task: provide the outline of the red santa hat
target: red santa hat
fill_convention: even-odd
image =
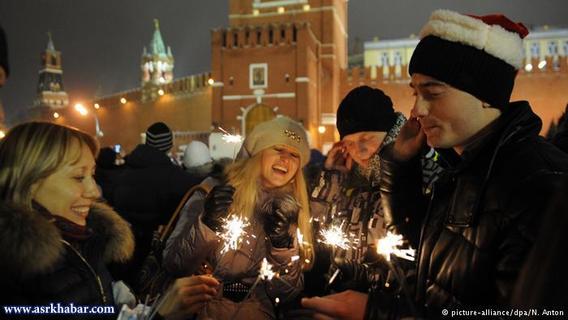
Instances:
[[[508,104],[513,87],[515,77],[523,62],[523,44],[522,40],[529,32],[523,24],[513,22],[503,15],[474,16],[461,14],[447,10],[435,10],[419,34],[421,39],[412,56],[409,66],[409,74],[420,73],[445,82],[456,88],[471,94],[495,107],[502,107]]]

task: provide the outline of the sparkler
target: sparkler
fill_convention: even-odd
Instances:
[[[387,261],[391,261],[391,253],[398,257],[404,259],[411,261],[415,261],[415,250],[410,247],[406,249],[399,248],[404,245],[404,241],[402,235],[397,235],[389,231],[385,237],[378,240],[377,245],[377,252],[385,257]]]
[[[303,237],[302,233],[301,233],[299,228],[297,228],[297,240],[300,248],[303,248]]]
[[[216,234],[223,240],[224,244],[220,254],[224,254],[230,250],[236,250],[241,242],[243,237],[247,234],[244,229],[249,226],[248,219],[242,219],[240,216],[232,215],[227,218],[223,219],[224,223],[221,231]]]
[[[237,135],[231,134],[220,126],[216,127],[223,133],[222,139],[226,142],[229,143],[233,143],[234,145],[234,149],[233,160],[235,159],[237,146],[238,145],[243,141],[243,137],[241,135]]]
[[[259,271],[259,274],[251,287],[242,301],[246,301],[250,296],[260,281],[261,280],[266,280],[270,281],[273,277],[277,275],[272,269],[272,265],[268,262],[266,258],[263,258]],[[234,320],[236,317],[243,304],[239,302],[239,305],[235,312],[231,318],[231,320]]]
[[[416,310],[413,302],[410,298],[411,294],[406,284],[405,277],[401,269],[397,267],[396,260],[391,261],[392,255],[404,259],[411,261],[415,261],[415,250],[408,246],[408,249],[399,248],[405,245],[402,235],[395,234],[389,231],[385,237],[378,240],[377,243],[377,253],[385,257],[386,264],[389,268],[389,273],[387,276],[387,281],[385,284],[386,287],[390,286],[388,280],[391,274],[395,277],[399,284],[400,290],[404,292],[404,296],[410,309],[412,314],[416,314]]]
[[[342,249],[348,249],[351,243],[344,232],[342,230],[342,226],[332,226],[327,229],[320,230],[320,234],[323,238],[318,240],[318,241],[333,247],[338,247]]]

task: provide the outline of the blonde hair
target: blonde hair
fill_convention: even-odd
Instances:
[[[92,153],[95,159],[99,148],[98,143],[94,137],[78,129],[46,122],[28,122],[17,126],[10,130],[0,144],[0,200],[32,210],[32,185],[48,177],[68,162],[78,161],[80,156],[69,154],[73,143],[79,142],[80,147],[86,145]]]
[[[252,220],[257,203],[257,199],[259,187],[259,181],[261,174],[261,168],[262,152],[259,152],[250,158],[239,160],[227,167],[226,172],[228,179],[228,183],[235,188],[235,192],[229,212],[239,213],[242,217]],[[303,241],[300,247],[300,255],[304,263],[304,270],[309,270],[313,266],[314,260],[313,238],[310,220],[310,214],[306,183],[303,174],[302,168],[298,168],[294,178],[287,184],[292,186],[292,194],[301,206],[298,219],[298,227],[303,236]]]

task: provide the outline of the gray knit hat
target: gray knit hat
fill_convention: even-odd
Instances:
[[[305,129],[301,124],[285,116],[281,116],[268,121],[263,122],[257,125],[249,135],[245,139],[237,157],[238,159],[249,158],[255,155],[265,149],[278,145],[284,145],[297,150],[300,155],[302,167],[307,164],[310,158],[310,152]]]

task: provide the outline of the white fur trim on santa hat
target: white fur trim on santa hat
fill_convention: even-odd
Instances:
[[[453,42],[457,42],[483,50],[489,54],[504,61],[517,69],[521,68],[523,60],[523,45],[522,40],[517,33],[508,31],[498,25],[490,25],[486,24],[481,20],[464,15],[448,10],[437,10],[432,13],[430,19],[422,29],[420,33],[420,38],[432,35]]]

